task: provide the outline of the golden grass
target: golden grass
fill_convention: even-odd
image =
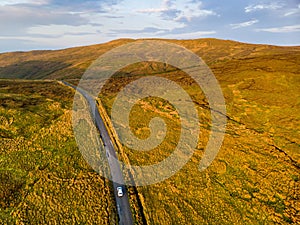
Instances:
[[[109,224],[113,224],[117,221],[114,199],[110,182],[100,176],[86,163],[78,149],[73,134],[71,119],[71,110],[74,91],[55,82],[35,81],[16,81],[0,80],[0,128],[1,133],[0,146],[0,224]]]
[[[201,174],[198,167],[203,151],[208,140],[210,129],[209,105],[202,93],[189,78],[179,71],[173,71],[164,75],[161,65],[156,63],[132,65],[120,72],[108,82],[100,98],[109,116],[115,96],[123,86],[144,75],[154,73],[177,82],[187,91],[197,106],[201,128],[198,146],[194,155],[189,162],[179,173],[159,184],[138,188],[138,198],[135,189],[129,189],[133,209],[137,223],[142,224],[145,217],[147,224],[299,224],[300,197],[299,172],[300,157],[299,128],[300,115],[299,106],[300,92],[299,67],[300,47],[281,47],[262,45],[255,45],[212,39],[200,39],[196,40],[166,40],[184,46],[200,56],[210,67],[219,81],[227,104],[228,125],[223,146],[213,164]],[[36,143],[40,138],[30,139],[39,136],[31,134],[44,127],[50,134],[48,127],[57,123],[64,118],[70,98],[64,99],[66,89],[62,92],[52,88],[48,88],[47,97],[55,102],[60,101],[60,105],[49,103],[44,107],[37,107],[31,104],[40,105],[45,98],[29,91],[34,89],[37,94],[45,91],[26,84],[24,87],[29,98],[24,98],[23,94],[13,87],[1,86],[1,101],[5,110],[2,116],[0,133],[5,147],[5,154],[0,155],[0,166],[7,169],[1,174],[1,181],[9,181],[5,187],[7,199],[2,202],[0,214],[3,221],[23,221],[36,215],[38,205],[43,205],[47,208],[50,203],[62,201],[66,207],[55,211],[55,219],[59,219],[61,210],[67,214],[70,201],[64,200],[63,194],[53,193],[49,190],[57,189],[68,181],[49,179],[37,172],[43,167],[46,174],[55,175],[54,170],[63,179],[75,176],[83,177],[95,175],[84,163],[78,153],[74,153],[75,143],[68,132],[58,136],[45,136],[42,143]],[[69,79],[76,84],[91,62],[105,52],[115,47],[135,40],[118,40],[106,44],[56,51],[0,54],[0,77]],[[172,117],[165,105],[157,99],[150,99],[139,102],[134,109],[135,117],[141,119],[131,121],[132,129],[138,137],[147,137],[149,129],[146,125],[154,114],[167,120],[169,128],[175,131],[178,126],[175,113]],[[176,144],[176,132],[170,132],[162,146],[149,153],[140,153],[119,145],[119,155],[124,162],[147,165],[161,160],[170,154]],[[33,191],[30,199],[34,204],[23,205],[24,187],[39,185],[29,179],[29,171],[34,171],[34,176],[53,187],[44,191],[45,197],[39,191]],[[104,218],[115,213],[109,200],[104,208],[108,208],[107,213],[103,212]],[[68,195],[77,205],[80,200],[74,196],[71,189]],[[43,162],[51,156],[55,163],[48,166]],[[79,212],[73,212],[72,219],[82,219]],[[21,162],[21,168],[12,162],[16,159]],[[42,154],[46,159],[35,162]],[[26,149],[25,153],[20,154],[18,149]],[[52,200],[46,196],[57,196],[57,199]],[[49,105],[53,113],[47,114]],[[109,189],[102,189],[109,196]],[[29,218],[25,212],[33,212]],[[88,192],[92,195],[96,197],[96,192]],[[49,116],[40,118],[39,114]],[[104,180],[97,182],[102,186]],[[26,209],[17,208],[19,204]],[[100,194],[95,200],[102,199]],[[56,90],[54,95],[50,90]],[[29,135],[24,130],[30,130]],[[34,146],[29,152],[29,146]],[[87,205],[95,204],[90,201]],[[78,163],[69,165],[73,161]],[[84,175],[79,174],[81,170]]]
[[[188,164],[175,175],[161,183],[149,186],[137,188],[143,207],[143,212],[149,224],[273,224],[277,223],[284,224],[296,223],[300,221],[297,212],[300,208],[299,201],[300,156],[299,151],[299,106],[299,67],[293,59],[299,58],[299,54],[262,56],[266,53],[252,53],[258,58],[238,59],[238,68],[236,61],[219,63],[213,66],[214,73],[219,80],[226,99],[228,115],[228,125],[223,146],[213,164],[204,172],[199,172],[198,166],[210,132],[210,116],[205,98],[192,82],[181,73],[159,74],[177,82],[188,92],[197,105],[202,128],[197,150]],[[160,146],[149,152],[141,152],[132,150],[123,145],[120,149],[120,156],[127,156],[123,160],[134,165],[147,165],[159,162],[169,155],[176,145],[176,127],[179,121],[167,111],[164,103],[155,98],[141,101],[132,109],[131,122],[131,129],[140,139],[149,136],[148,122],[154,116],[158,116],[168,121],[170,134]],[[115,97],[122,87],[139,77],[138,72],[139,64],[126,68],[109,81],[100,97],[109,115]],[[140,75],[150,72],[141,70],[146,67],[142,63]]]

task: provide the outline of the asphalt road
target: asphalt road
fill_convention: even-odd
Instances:
[[[61,81],[66,85],[75,89],[81,93],[85,98],[90,105],[91,113],[94,118],[95,124],[99,131],[100,131],[100,135],[105,147],[106,155],[110,169],[112,180],[116,181],[113,182],[114,192],[119,220],[119,225],[133,225],[133,219],[130,207],[128,194],[125,186],[119,184],[124,184],[124,180],[120,165],[117,161],[112,159],[118,159],[113,145],[105,125],[100,114],[96,105],[95,101],[88,93],[81,89],[79,89],[75,86],[66,82]],[[123,197],[118,197],[116,190],[118,186],[122,186],[123,192],[124,193]]]

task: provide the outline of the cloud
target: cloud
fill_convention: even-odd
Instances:
[[[234,39],[239,41],[267,43],[298,43],[297,37],[299,28],[297,25],[300,12],[299,0],[290,0],[286,1],[280,0],[258,0],[236,1],[232,0],[224,1],[178,0],[155,0],[149,1],[143,0],[139,1],[133,0],[0,0],[0,36],[1,42],[0,51],[20,48],[18,49],[43,48],[53,48],[92,44],[123,37],[139,38],[144,37],[186,39],[204,37],[213,37],[227,39]],[[237,30],[243,28],[243,32],[232,32]],[[278,36],[274,33],[283,33]],[[230,7],[233,3],[235,7]]]
[[[151,36],[152,37],[158,37],[170,34],[180,38],[181,33],[176,35],[171,31],[189,26],[193,22],[196,17],[198,21],[211,15],[216,15],[216,13],[204,7],[201,1],[189,0],[157,0],[152,2],[144,1],[137,2],[133,0],[86,0],[88,1],[79,0],[0,0],[0,20],[6,23],[0,23],[0,38],[5,39],[10,38],[16,40],[27,40],[40,43],[51,43],[59,45],[56,40],[63,40],[68,46],[81,41],[85,44],[89,44],[88,40],[96,40],[100,35],[102,40],[114,37],[130,36],[134,38]],[[204,31],[200,32],[201,28],[197,24],[197,29],[189,30],[182,33],[196,35],[202,35],[215,33],[211,31]],[[78,36],[78,40],[74,37]],[[67,42],[67,38],[71,41]]]
[[[169,0],[163,0],[162,3],[161,7],[157,8],[152,8],[140,9],[135,12],[142,13],[159,13],[166,12],[172,9],[173,5],[173,3]]]
[[[0,5],[4,6],[5,5],[14,5],[23,4],[40,5],[44,5],[49,3],[49,0],[1,0],[0,3]]]
[[[300,32],[300,25],[293,25],[289,26],[276,27],[270,28],[264,28],[256,29],[256,31],[260,31],[274,33],[287,33],[296,32]]]
[[[246,7],[245,8],[245,12],[248,13],[256,11],[265,10],[275,10],[283,8],[283,4],[277,3],[271,3],[269,4],[264,4],[250,5]]]
[[[97,34],[101,31],[97,30],[95,26],[87,25],[74,26],[66,25],[48,25],[46,26],[40,26],[32,27],[28,30],[28,34],[32,36],[34,35],[37,36],[41,36],[56,37],[66,35],[77,35],[81,36],[84,35]]]
[[[259,20],[255,19],[253,20],[252,20],[245,22],[235,24],[231,24],[229,25],[233,28],[231,29],[237,29],[251,26],[259,22]]]
[[[138,13],[159,13],[168,11],[168,9],[164,8],[147,8],[149,9],[145,9],[137,10]]]
[[[198,17],[209,17],[207,16],[217,15],[214,11],[210,10],[202,9],[202,2],[194,2],[196,3],[191,3],[186,5],[178,14],[177,18],[174,19],[177,21],[184,20],[191,21],[193,18]]]
[[[24,35],[30,27],[42,25],[49,25],[53,24],[58,25],[70,25],[77,26],[85,24],[89,21],[88,20],[78,15],[70,14],[66,13],[62,13],[56,10],[43,9],[42,7],[36,6],[24,6],[9,5],[5,6],[0,6],[0,21],[6,21],[0,24],[0,35],[4,36],[15,35]]]
[[[297,8],[295,8],[287,10],[287,12],[283,15],[285,16],[289,16],[297,14],[299,15],[300,13],[300,4],[298,4]]]
[[[156,8],[152,8],[140,9],[135,12],[141,13],[158,14],[163,18],[166,19],[172,19],[175,21],[191,21],[193,18],[198,17],[205,17],[213,15],[217,15],[214,11],[205,9],[203,9],[203,5],[201,1],[190,1],[188,2],[180,0],[164,0],[162,3],[161,7]]]
[[[44,49],[60,49],[68,47],[80,46],[90,44],[95,44],[107,41],[109,40],[98,34],[94,34],[84,35],[84,37],[75,35],[70,35],[66,34],[64,35],[60,35],[48,37],[47,35],[43,36],[27,36],[29,35],[14,37],[15,36],[7,37],[0,37],[0,42],[7,45],[1,46],[0,51],[6,51],[8,45],[9,47],[9,51],[15,50],[16,51],[21,50]]]
[[[171,31],[164,29],[159,29],[150,27],[140,30],[117,30],[113,31],[116,33],[110,33],[111,37],[115,37],[120,33],[124,36],[122,37],[133,38],[160,38],[179,39],[197,39],[201,37],[206,37],[216,33],[216,31],[212,30],[205,31],[189,32],[179,32],[179,33]]]
[[[181,39],[197,39],[203,37],[212,35],[217,33],[216,31],[212,30],[210,31],[203,31],[191,32],[183,33],[173,34],[175,33],[171,34],[167,34],[163,35],[164,38]]]
[[[150,34],[152,35],[164,33],[170,31],[167,29],[161,29],[154,27],[147,27],[143,29],[124,29],[112,30],[112,32],[125,34]]]

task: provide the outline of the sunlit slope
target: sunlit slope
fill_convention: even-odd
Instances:
[[[102,54],[118,46],[139,40],[127,39],[120,39],[103,44],[81,47],[52,51],[43,51],[17,52],[0,54],[0,77],[5,78],[40,79],[67,79],[80,78],[89,65]],[[225,63],[229,60],[248,58],[252,58],[260,60],[259,56],[271,56],[279,60],[283,60],[285,55],[296,54],[299,56],[299,47],[278,47],[272,46],[247,44],[238,42],[213,39],[198,39],[194,40],[161,40],[175,43],[183,46],[192,51],[204,59],[206,63],[211,66],[217,62],[221,62]]]
[[[70,88],[62,86],[56,82],[34,81],[18,81],[0,80],[0,224],[98,224],[115,224],[117,218],[114,200],[109,181],[98,175],[85,161],[78,150],[72,128],[71,117],[72,102],[74,93]]]
[[[104,106],[109,114],[115,97],[122,87],[141,76],[148,74],[165,77],[175,81],[189,93],[198,110],[201,129],[198,146],[192,158],[177,174],[161,183],[150,186],[138,188],[141,203],[132,207],[137,208],[142,205],[141,211],[149,224],[299,224],[300,196],[300,142],[299,138],[300,116],[300,48],[245,44],[237,42],[213,39],[184,40],[167,40],[184,46],[202,57],[212,70],[219,82],[226,101],[228,123],[223,145],[216,159],[206,171],[199,173],[198,166],[209,136],[211,121],[208,102],[198,86],[180,71],[170,67],[165,71],[161,65],[156,63],[132,65],[119,72],[108,82],[100,96]],[[56,51],[40,51],[24,53],[6,53],[0,55],[0,76],[10,78],[43,79],[79,79],[93,60],[112,48],[135,40],[123,39],[104,44]],[[153,151],[145,152],[135,151],[124,146],[120,155],[123,161],[136,165],[147,165],[159,162],[171,154],[176,144],[180,125],[174,109],[163,101],[155,99],[144,99],[135,106],[132,113],[131,129],[139,138],[146,138],[149,133],[148,121],[154,116],[159,116],[166,120],[170,130],[163,144]],[[15,179],[17,183],[22,181],[23,172],[19,175],[13,170],[4,175],[2,179]],[[10,208],[3,202],[6,211],[2,211],[2,217],[8,218],[12,209],[20,210],[17,206],[24,206],[14,203]],[[10,137],[16,132],[14,126],[9,126],[3,135]],[[18,95],[14,95],[20,105],[23,100]],[[3,119],[4,126],[8,126],[10,120]],[[1,94],[6,102],[11,96]],[[43,113],[45,109],[41,107],[35,110]],[[22,134],[15,133],[17,139]],[[58,121],[52,120],[55,127]],[[16,114],[12,109],[8,113]],[[17,89],[13,91],[20,95]],[[19,195],[17,191],[16,203]],[[142,220],[136,222],[143,224]],[[74,202],[80,201],[74,198]],[[49,193],[48,189],[43,192]]]
[[[154,75],[168,78],[175,81],[188,92],[198,109],[201,132],[195,153],[189,162],[174,176],[158,184],[138,188],[143,207],[143,211],[150,224],[287,224],[300,222],[298,215],[299,210],[300,148],[299,134],[300,120],[300,90],[299,67],[296,63],[297,57],[285,55],[285,60],[275,60],[270,56],[262,56],[259,64],[253,59],[237,59],[227,63],[214,63],[215,74],[219,81],[225,97],[228,123],[223,145],[211,166],[205,172],[199,172],[199,164],[207,143],[211,127],[211,119],[207,100],[197,85],[179,71],[160,73],[154,70]],[[154,117],[164,118],[168,127],[168,132],[163,143],[151,151],[137,151],[123,146],[120,155],[123,161],[135,165],[152,165],[158,163],[171,155],[177,144],[180,133],[180,121],[174,108],[166,102],[156,98],[147,98],[138,102],[131,112],[130,120],[131,130],[138,137],[143,139],[149,137],[149,121]],[[115,97],[125,85],[144,75],[148,67],[143,64],[127,67],[109,81],[100,96],[104,106],[110,114]],[[149,66],[160,71],[159,65],[155,64]]]
[[[210,49],[206,51],[204,46],[203,54],[219,82],[225,97],[228,123],[224,141],[218,155],[210,167],[205,172],[199,172],[198,167],[209,137],[211,126],[211,121],[208,101],[195,82],[182,72],[174,68],[157,63],[143,63],[130,65],[117,73],[111,80],[107,82],[100,97],[109,115],[116,96],[126,85],[147,74],[167,78],[176,82],[191,96],[198,110],[201,130],[197,149],[189,162],[174,176],[158,184],[138,188],[143,207],[143,211],[150,224],[282,224],[299,223],[298,210],[299,212],[300,144],[299,138],[300,116],[300,78],[299,51],[295,48],[281,48],[269,46],[258,46],[250,51],[248,45],[238,45],[233,49],[235,43],[228,42],[228,49],[223,44],[227,42],[216,40],[215,46],[206,47]],[[144,139],[149,137],[149,121],[154,117],[164,118],[168,127],[166,138],[157,148],[146,152],[133,150],[123,145],[120,155],[125,162],[135,165],[152,165],[158,163],[171,155],[178,142],[180,131],[180,121],[174,108],[166,102],[156,98],[147,98],[138,102],[132,110],[130,118],[131,131],[138,137]],[[211,53],[215,53],[215,57],[209,58]],[[220,57],[221,53],[228,52]]]

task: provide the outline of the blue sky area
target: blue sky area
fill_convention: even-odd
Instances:
[[[300,45],[300,0],[273,1],[269,0],[205,0],[201,1],[193,0],[111,0],[89,0],[85,1],[77,0],[0,0],[0,52],[39,49],[56,49],[100,43],[120,38],[141,38],[150,37],[159,38],[192,39],[206,37],[210,37],[235,40],[243,42],[272,44],[279,45]]]

